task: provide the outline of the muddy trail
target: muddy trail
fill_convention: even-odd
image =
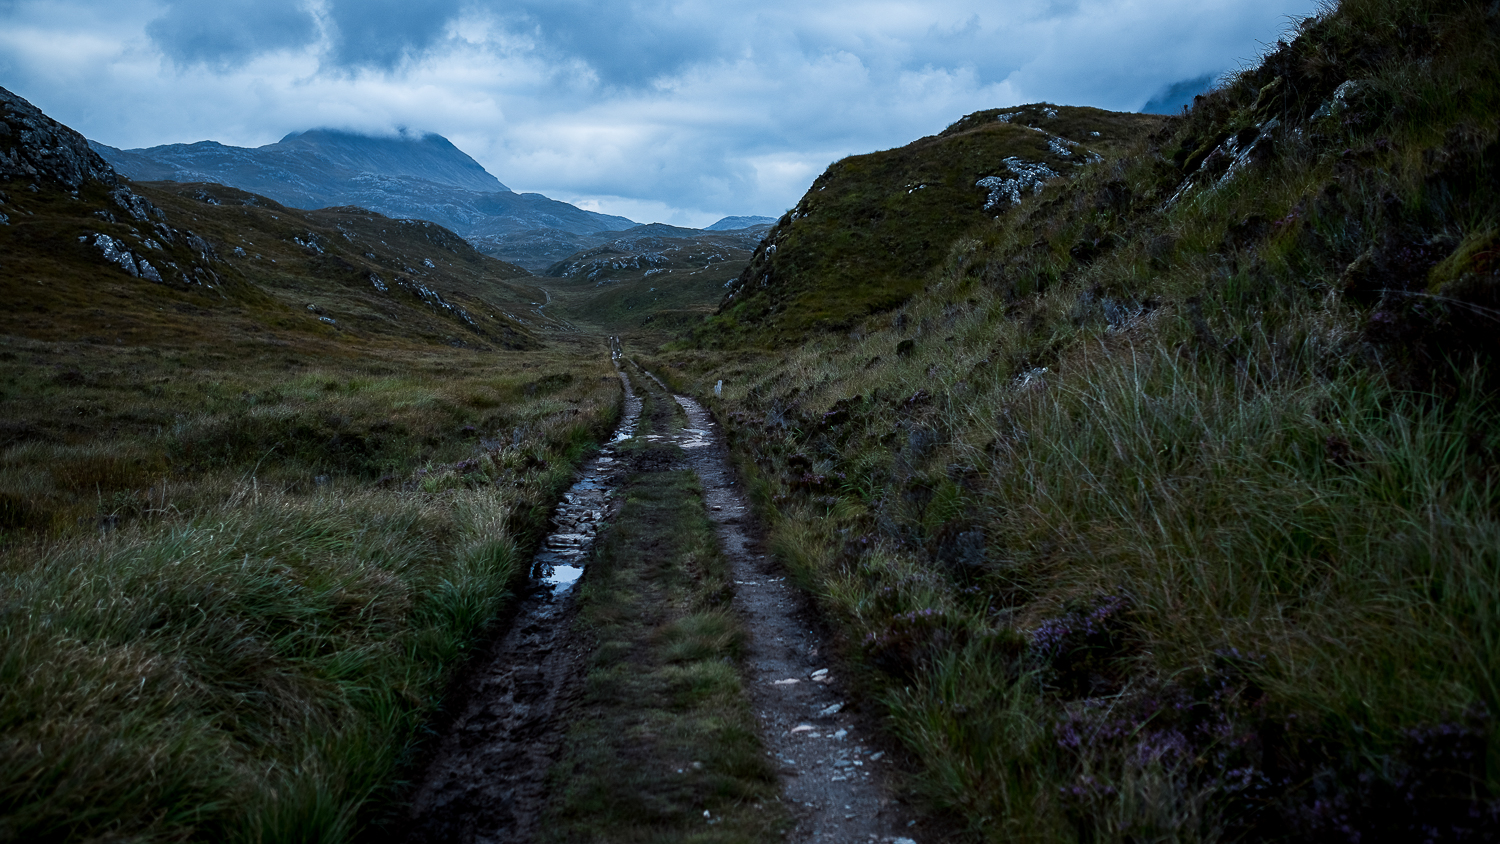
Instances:
[[[631,443],[675,446],[671,469],[691,469],[701,485],[703,500],[733,577],[732,607],[746,631],[740,679],[758,728],[760,750],[776,770],[784,821],[781,840],[796,842],[876,842],[910,844],[917,838],[909,810],[891,796],[892,758],[878,743],[873,724],[850,702],[806,596],[787,582],[781,567],[763,549],[746,498],[732,471],[721,432],[709,413],[691,398],[672,395],[658,379],[626,360],[616,344],[612,350],[626,396],[626,413],[612,443],[586,463],[553,518],[554,530],[533,562],[529,591],[520,598],[512,622],[477,658],[454,697],[425,771],[417,780],[402,837],[410,844],[536,841],[559,801],[559,764],[570,723],[585,714],[580,701],[593,650],[590,637],[576,635],[578,580],[588,581],[596,535],[632,527],[620,524],[620,490],[628,488],[644,468],[630,456]],[[635,390],[645,391],[652,412],[638,435],[642,403]],[[666,427],[660,419],[679,408],[686,420]],[[704,810],[702,824],[717,822]]]
[[[446,726],[413,796],[404,839],[411,844],[522,842],[532,840],[544,806],[546,774],[558,751],[563,718],[576,691],[580,665],[587,654],[570,636],[574,606],[572,596],[595,538],[612,507],[622,471],[608,446],[586,463],[552,517],[553,530],[534,559],[529,577],[530,589],[521,598],[506,631],[476,658],[449,709],[457,715]],[[632,436],[642,407],[623,371],[619,373],[625,395],[625,412],[612,442],[624,441]]]

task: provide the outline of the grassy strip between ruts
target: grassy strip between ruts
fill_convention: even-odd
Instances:
[[[694,474],[671,467],[681,459],[678,447],[637,440],[620,449],[633,473],[625,486],[625,505],[603,542],[580,595],[582,629],[597,639],[583,697],[573,716],[563,758],[553,770],[554,805],[540,840],[547,842],[755,842],[779,839],[786,818],[777,799],[777,785],[758,737],[737,666],[745,633],[729,606],[733,589],[728,563],[721,554]],[[659,433],[671,418],[662,396],[646,400],[645,416]]]

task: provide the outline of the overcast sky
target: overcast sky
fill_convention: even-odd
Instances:
[[[124,148],[206,140],[247,147],[274,142],[289,132],[321,127],[388,133],[398,127],[442,133],[514,190],[535,192],[638,220],[702,226],[728,214],[780,215],[828,164],[846,155],[897,146],[939,130],[970,111],[1040,101],[1134,111],[1165,93],[1246,65],[1318,4],[1309,0],[865,0],[152,0],[0,0],[0,84],[94,140]]]

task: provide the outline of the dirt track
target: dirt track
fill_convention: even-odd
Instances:
[[[625,471],[607,449],[588,463],[554,519],[557,529],[535,561],[533,592],[524,597],[509,629],[483,653],[454,703],[457,715],[445,731],[415,793],[405,840],[411,844],[531,842],[546,804],[546,774],[557,755],[565,722],[587,655],[572,636],[572,588],[597,530],[615,511],[611,501]],[[787,583],[779,566],[763,550],[717,425],[696,401],[673,395],[689,423],[672,438],[699,477],[723,547],[735,568],[735,605],[750,631],[745,677],[766,750],[779,761],[783,800],[797,823],[785,840],[796,842],[889,842],[909,844],[907,812],[890,795],[891,757],[873,743],[873,732],[849,703],[805,596]],[[641,406],[624,371],[620,373],[627,396],[627,420],[616,439],[630,435]],[[665,399],[669,391],[650,374],[636,383]]]
[[[731,468],[722,435],[708,412],[692,398],[673,396],[690,420],[679,441],[700,480],[725,553],[731,558],[736,574],[735,608],[745,619],[750,635],[744,671],[765,746],[781,764],[782,798],[798,822],[787,840],[795,842],[907,841],[908,812],[890,796],[891,755],[875,745],[868,727],[851,707],[805,595],[786,582],[783,568],[763,550],[744,494]]]

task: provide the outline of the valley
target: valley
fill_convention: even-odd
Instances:
[[[730,217],[704,230],[580,216],[510,190],[438,135],[383,140],[312,131],[257,150],[198,145],[102,151],[7,90],[0,93],[0,841],[816,842],[1485,841],[1500,835],[1500,333],[1500,12],[1488,1],[1347,0],[1295,25],[1267,53],[1169,117],[1042,103],[979,110],[906,145],[834,161],[780,219]],[[236,172],[303,187],[297,197],[220,184]]]

